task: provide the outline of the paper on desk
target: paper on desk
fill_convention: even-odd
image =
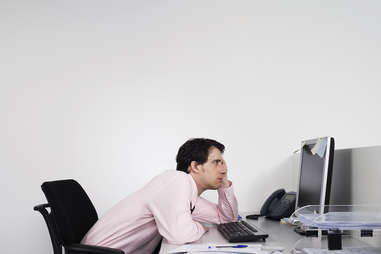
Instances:
[[[214,253],[249,253],[264,254],[268,254],[274,251],[264,250],[261,249],[262,245],[260,244],[244,244],[249,246],[245,248],[233,248],[229,247],[225,248],[216,248],[216,246],[234,246],[238,244],[217,244],[219,245],[213,244],[189,244],[187,245],[183,245],[170,251],[169,253],[179,253],[183,252],[195,254],[198,253],[207,253],[205,252]]]
[[[322,158],[324,157],[325,149],[326,151],[327,142],[327,138],[319,138],[316,144],[315,144],[311,150],[311,152],[313,155],[317,154]]]
[[[315,248],[304,248],[303,251],[308,254],[377,254],[381,253],[381,248],[379,247],[347,247],[349,248],[344,248],[341,250],[331,250]]]
[[[252,253],[257,254],[255,253],[264,254],[283,254],[282,252],[278,251],[262,251],[264,250],[257,252],[251,252],[247,254],[254,254]],[[240,253],[238,252],[234,252],[218,251],[212,251],[214,252],[210,252],[208,253],[220,254],[225,254]],[[207,251],[198,251],[194,252],[189,252],[187,253],[196,254],[202,254],[207,253],[209,252]]]

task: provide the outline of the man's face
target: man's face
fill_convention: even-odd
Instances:
[[[200,175],[204,186],[208,189],[217,189],[221,187],[223,182],[224,177],[226,177],[227,173],[227,169],[226,164],[222,156],[222,154],[217,148],[213,147],[212,146],[209,150],[208,159],[205,163],[198,165],[200,168]]]

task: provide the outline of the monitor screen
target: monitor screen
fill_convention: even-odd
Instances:
[[[300,154],[300,160],[299,183],[298,188],[296,208],[299,208],[308,205],[329,205],[329,200],[332,170],[334,147],[334,140],[330,137],[326,137],[322,138],[304,141],[302,142],[302,146]]]

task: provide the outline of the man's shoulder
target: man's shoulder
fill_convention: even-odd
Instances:
[[[180,192],[184,191],[188,192],[192,189],[191,176],[185,173],[185,172],[174,170],[168,170],[158,175],[154,178],[153,179],[149,185],[151,187],[155,189],[157,194],[161,193],[165,193],[169,191],[173,191]]]
[[[163,180],[165,179],[169,181],[177,180],[178,181],[189,181],[189,174],[186,173],[182,171],[174,170],[168,170],[166,171],[156,177],[163,179]]]
[[[157,186],[165,186],[169,187],[170,186],[180,188],[182,188],[186,186],[191,186],[191,182],[190,175],[184,172],[175,170],[168,170],[153,178],[151,183],[152,183]]]

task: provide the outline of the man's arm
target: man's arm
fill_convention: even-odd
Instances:
[[[238,217],[238,203],[234,194],[232,182],[226,179],[226,182],[217,190],[218,194],[218,204],[209,201],[201,197],[197,201],[194,212],[192,214],[193,219],[197,221],[217,224],[229,222],[237,221]]]
[[[198,240],[207,230],[202,224],[192,219],[190,208],[190,203],[191,191],[190,182],[185,178],[175,177],[171,183],[164,186],[158,192],[153,201],[149,203],[149,208],[154,217],[159,233],[171,243],[174,244],[182,244]]]

